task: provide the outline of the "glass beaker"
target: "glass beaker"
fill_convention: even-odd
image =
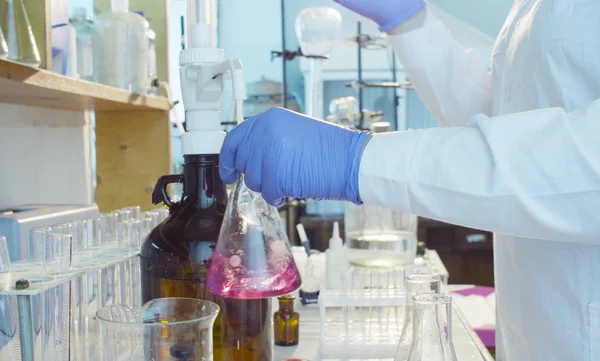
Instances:
[[[40,56],[37,46],[25,8],[23,0],[2,0],[0,3],[0,26],[4,32],[8,47],[8,59],[32,66],[38,67],[41,63]]]
[[[405,277],[406,300],[407,300],[405,321],[403,326],[401,335],[394,361],[407,361],[413,341],[414,310],[413,295],[430,294],[436,295],[440,293],[441,287],[441,279],[439,275],[431,274],[412,274]]]
[[[452,323],[451,321],[452,309],[451,297],[446,295],[428,294],[413,295],[414,308],[413,340],[407,361],[457,361],[452,339]]]
[[[346,241],[350,263],[360,267],[371,267],[382,268],[411,265],[416,257],[417,239],[417,216],[400,212],[374,205],[355,205],[346,201],[344,222]]]
[[[108,306],[99,310],[96,314],[99,322],[103,348],[102,361],[143,361],[147,360],[164,361],[213,361],[213,325],[220,308],[214,303],[202,300],[186,298],[159,298],[148,302],[138,311],[127,306],[117,305]]]
[[[212,294],[229,298],[244,299],[256,299],[280,296],[295,291],[301,284],[300,276],[292,255],[290,245],[279,214],[276,208],[266,203],[261,194],[249,190],[245,185],[243,175],[239,174],[228,202],[225,215],[207,277],[207,287]]]

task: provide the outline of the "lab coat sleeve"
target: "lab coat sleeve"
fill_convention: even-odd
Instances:
[[[464,49],[452,36],[442,23],[426,10],[410,22],[420,21],[422,24],[415,29],[403,30],[403,26],[414,26],[409,23],[400,27],[397,34],[389,36],[389,40],[410,80],[414,84],[416,91],[427,107],[434,118],[442,125],[462,125],[476,114],[484,114],[491,115],[491,76],[488,70],[488,65],[482,59],[477,51]]]
[[[363,151],[359,174],[360,197],[363,201],[446,222],[522,237],[563,241],[567,240],[600,244],[600,99],[586,107],[568,115],[563,109],[553,108],[492,117],[477,114],[468,126],[437,128],[374,135]]]

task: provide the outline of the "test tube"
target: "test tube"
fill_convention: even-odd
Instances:
[[[73,253],[78,255],[84,253],[88,249],[87,234],[86,230],[87,222],[85,221],[72,221],[70,229],[70,234],[72,238]]]
[[[51,233],[46,235],[43,259],[43,274],[48,275],[68,273],[71,267],[71,257],[72,237],[67,234],[57,234]]]
[[[140,219],[141,215],[141,207],[139,206],[132,206],[130,207],[126,207],[121,210],[124,211],[129,211],[130,217],[130,219]]]
[[[127,250],[130,252],[139,252],[141,244],[141,228],[142,222],[138,219],[130,219],[118,224],[117,228],[118,230],[117,234],[118,246],[119,249]]]
[[[88,275],[83,275],[71,281],[71,306],[70,317],[71,321],[70,348],[71,360],[87,360],[87,337],[88,331],[87,327],[88,303],[88,287],[87,283],[88,279]]]
[[[0,273],[3,273],[10,272],[11,268],[7,242],[6,237],[2,236],[0,236]]]
[[[30,230],[29,235],[30,261],[32,264],[41,266],[43,263],[43,257],[45,246],[45,239],[47,235],[51,233],[51,227],[35,227]]]

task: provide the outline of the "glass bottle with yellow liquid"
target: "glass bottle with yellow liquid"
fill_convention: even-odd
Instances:
[[[235,299],[218,297],[210,293],[206,286],[206,279],[222,223],[227,201],[226,187],[220,178],[218,168],[219,155],[188,155],[184,157],[183,174],[160,177],[153,195],[153,203],[164,202],[170,209],[170,216],[150,233],[143,243],[141,253],[143,303],[155,298],[174,297],[197,298],[214,302],[221,308],[214,325],[213,337],[214,361],[270,361],[272,357],[272,327],[271,323],[272,309],[270,299]],[[168,183],[183,183],[183,197],[179,203],[171,203],[166,190]]]
[[[290,295],[286,295],[278,297],[279,303],[279,310],[273,314],[275,344],[279,346],[293,346],[298,344],[299,340],[299,314],[294,311],[294,297]]]

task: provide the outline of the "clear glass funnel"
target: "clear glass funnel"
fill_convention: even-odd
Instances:
[[[224,219],[207,278],[207,287],[211,293],[224,297],[242,299],[255,299],[279,296],[293,292],[301,285],[301,279],[292,255],[288,239],[277,209],[265,202],[261,194],[253,192],[246,187],[243,176],[240,174],[229,199]]]
[[[139,312],[126,306],[118,305],[107,306],[99,310],[96,315],[99,321],[103,347],[102,361],[213,361],[213,325],[220,308],[214,303],[202,300],[186,298],[159,298],[148,302]]]

